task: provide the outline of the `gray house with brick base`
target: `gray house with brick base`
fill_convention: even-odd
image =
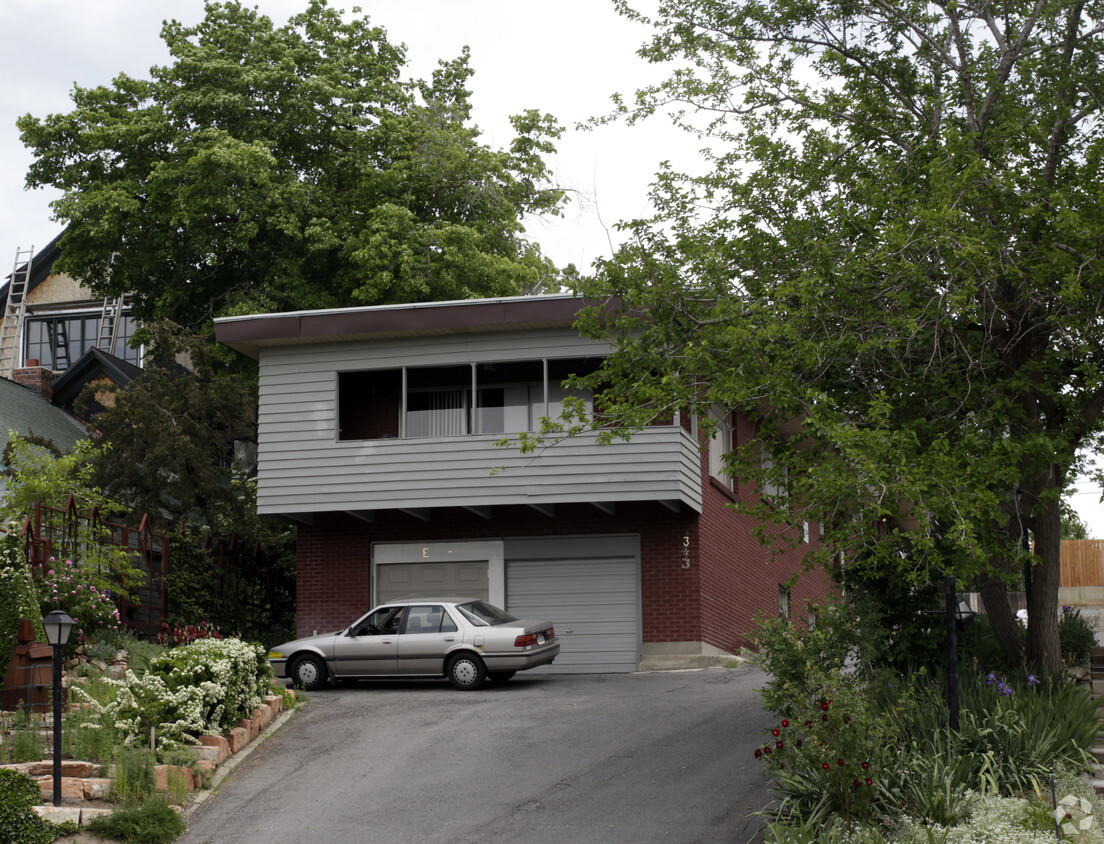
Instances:
[[[648,428],[627,441],[602,447],[590,432],[564,440],[531,455],[495,444],[508,435],[539,429],[541,416],[558,417],[569,393],[562,384],[569,374],[591,372],[611,349],[573,329],[574,318],[585,303],[566,295],[387,306],[234,317],[216,320],[216,338],[259,362],[258,512],[298,522],[297,633],[343,628],[377,603],[412,593],[483,596],[519,616],[552,618],[563,645],[555,671],[601,672],[634,671],[646,658],[730,655],[749,643],[756,614],[787,610],[800,618],[827,593],[822,577],[802,577],[789,593],[784,587],[801,565],[802,548],[774,556],[753,537],[754,522],[724,506],[759,490],[721,475],[718,455],[751,439],[752,422],[739,414],[721,417],[720,433],[710,442],[686,415]],[[798,524],[804,541],[816,541],[817,527]],[[573,394],[591,409],[592,395]]]

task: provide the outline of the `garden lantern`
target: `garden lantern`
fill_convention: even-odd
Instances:
[[[63,652],[68,642],[71,631],[75,624],[74,620],[62,610],[53,610],[43,620],[48,644],[52,646],[54,658],[53,671],[53,714],[54,718],[53,741],[53,805],[61,806],[61,791],[62,715],[61,706],[62,662]]]

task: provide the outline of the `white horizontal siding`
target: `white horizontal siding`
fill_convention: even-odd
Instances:
[[[258,510],[266,514],[505,504],[677,500],[701,511],[700,457],[692,438],[678,427],[652,428],[634,436],[632,442],[600,447],[592,433],[569,439],[530,455],[494,445],[503,435],[337,441],[337,372],[356,370],[575,357],[608,354],[608,347],[566,329],[325,344],[263,349],[260,362]]]
[[[700,511],[701,499],[697,451],[686,431],[672,427],[644,430],[630,442],[599,446],[595,434],[585,434],[550,446],[537,455],[522,455],[516,447],[496,448],[494,435],[435,439],[400,439],[344,442],[310,443],[291,437],[279,444],[271,440],[262,455],[258,481],[258,508],[261,513],[288,513],[454,506],[480,506],[531,503],[546,504],[601,501],[679,500]]]

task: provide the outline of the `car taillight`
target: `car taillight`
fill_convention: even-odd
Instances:
[[[517,636],[515,640],[515,647],[531,647],[538,644],[538,634],[534,633],[530,633]]]
[[[554,628],[549,628],[546,632],[546,640],[551,640],[555,638],[555,633]]]

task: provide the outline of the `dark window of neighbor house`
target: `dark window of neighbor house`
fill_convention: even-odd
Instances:
[[[400,369],[338,373],[338,440],[358,440],[392,438],[398,437],[402,378]]]
[[[56,371],[66,370],[85,353],[97,345],[99,335],[100,313],[86,313],[43,316],[28,316],[25,321],[24,336],[24,360],[37,359],[41,365]],[[115,346],[111,354],[135,365],[141,365],[140,350],[129,348],[129,340],[135,330],[136,322],[130,315],[124,315],[121,320]]]

